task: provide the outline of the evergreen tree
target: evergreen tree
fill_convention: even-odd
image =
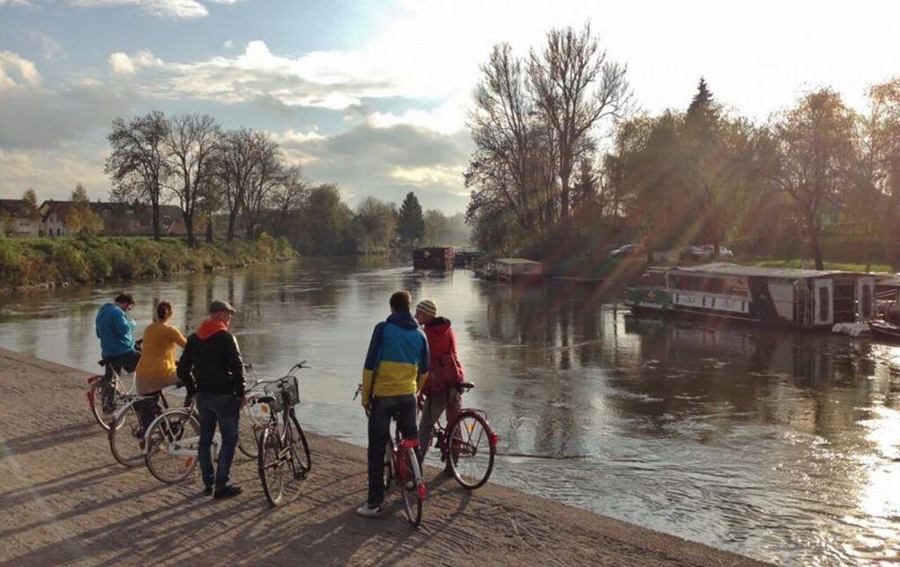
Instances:
[[[422,207],[413,192],[409,192],[400,207],[399,216],[398,231],[401,239],[411,242],[419,239],[423,237],[425,233],[425,222]]]
[[[687,110],[686,119],[688,122],[697,121],[709,122],[717,116],[719,111],[718,105],[714,101],[713,96],[704,78],[701,77],[697,88],[697,92],[693,98]]]

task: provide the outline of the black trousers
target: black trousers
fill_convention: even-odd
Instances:
[[[381,504],[384,498],[384,461],[386,449],[386,445],[390,439],[390,423],[392,418],[396,419],[401,434],[404,439],[416,439],[417,435],[416,414],[416,398],[414,394],[399,396],[375,397],[372,402],[368,425],[368,502],[371,507]]]

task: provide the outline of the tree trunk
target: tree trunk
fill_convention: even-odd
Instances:
[[[161,238],[160,216],[159,203],[158,199],[154,199],[151,204],[152,206],[152,212],[153,236],[155,240],[160,240]]]
[[[250,241],[254,240],[255,236],[255,231],[254,222],[248,218],[246,230],[246,238]]]
[[[237,211],[235,210],[229,212],[228,228],[227,235],[227,240],[229,243],[233,241],[235,231],[236,217]]]
[[[210,216],[207,220],[206,236],[206,240],[207,244],[212,244],[214,239],[213,236],[214,235],[213,230],[213,226],[212,219]]]
[[[183,214],[187,236],[188,244],[190,248],[196,248],[196,241],[194,233],[193,219],[193,215],[185,213]]]
[[[815,270],[824,270],[824,264],[819,239],[819,228],[814,217],[807,215],[807,224],[809,235],[811,252],[815,263]]]

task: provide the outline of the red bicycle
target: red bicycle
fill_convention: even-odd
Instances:
[[[395,478],[400,489],[406,514],[409,521],[413,526],[418,527],[421,523],[423,512],[423,503],[427,495],[427,491],[417,455],[418,441],[414,439],[408,440],[402,439],[399,428],[395,428],[394,434],[387,444],[385,456],[384,483],[386,492],[390,487]]]
[[[461,408],[445,427],[440,419],[432,429],[427,447],[434,441],[434,447],[440,450],[441,458],[458,483],[465,488],[471,490],[480,488],[488,481],[493,469],[497,449],[498,436],[492,429],[484,411],[472,408]],[[462,382],[456,388],[462,394],[474,388],[474,383]]]

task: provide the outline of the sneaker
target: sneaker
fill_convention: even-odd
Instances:
[[[377,505],[373,507],[368,504],[368,502],[364,502],[356,511],[356,514],[363,517],[372,518],[376,518],[382,515],[384,511],[381,505]]]
[[[213,495],[213,487],[211,486],[206,486],[202,492],[203,496],[209,496]]]
[[[215,499],[224,499],[236,496],[242,493],[242,488],[239,486],[229,485],[222,489],[215,489],[213,497]]]

